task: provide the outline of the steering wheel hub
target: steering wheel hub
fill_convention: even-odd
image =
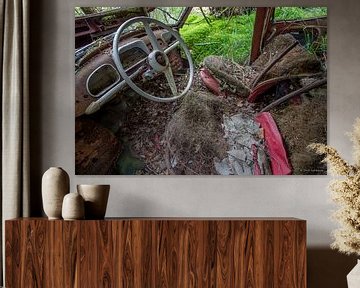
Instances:
[[[169,64],[169,60],[167,56],[164,52],[157,50],[153,50],[148,56],[148,60],[151,67],[157,72],[162,72],[167,68]]]

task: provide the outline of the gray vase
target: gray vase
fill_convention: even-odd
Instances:
[[[51,167],[43,174],[42,181],[42,192],[43,208],[45,213],[49,219],[61,219],[62,207],[63,199],[65,195],[69,193],[69,176],[66,171],[59,167]]]
[[[62,207],[62,216],[64,220],[79,220],[84,218],[84,201],[81,195],[75,192],[76,193],[70,193],[64,196]]]
[[[109,195],[110,185],[103,185],[81,184],[77,185],[77,189],[78,193],[82,196],[85,202],[85,219],[104,219],[106,212],[107,204]]]

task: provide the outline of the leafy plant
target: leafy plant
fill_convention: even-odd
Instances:
[[[335,148],[326,145],[314,143],[308,146],[318,154],[325,155],[324,161],[328,163],[331,169],[332,174],[338,177],[331,181],[329,187],[331,191],[332,200],[338,204],[338,210],[333,214],[334,219],[343,226],[332,232],[335,240],[332,244],[332,248],[336,249],[343,253],[360,255],[360,118],[358,118],[354,125],[353,132],[349,135],[353,143],[354,159],[355,163],[352,165],[345,161],[339,154]]]

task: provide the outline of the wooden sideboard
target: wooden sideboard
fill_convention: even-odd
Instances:
[[[254,219],[240,218],[194,218],[190,219],[176,218],[121,218],[101,220],[85,220],[77,221],[49,220],[42,218],[24,218],[5,221],[6,265],[6,288],[35,287],[55,288],[72,287],[96,288],[105,287],[158,288],[162,287],[179,288],[191,287],[258,288],[306,288],[306,221],[292,218],[258,218]]]

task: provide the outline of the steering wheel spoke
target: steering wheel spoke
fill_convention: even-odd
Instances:
[[[163,52],[163,51],[159,44],[157,40],[157,38],[154,33],[151,29],[148,21],[146,20],[144,20],[143,23],[146,33],[149,38],[151,44],[153,48],[153,50],[158,50]]]
[[[175,41],[175,42],[170,44],[169,47],[168,47],[164,49],[164,53],[167,54],[179,46],[180,42],[179,44],[179,41]]]
[[[175,96],[178,94],[178,93],[175,81],[173,75],[172,70],[170,65],[168,65],[168,66],[164,71],[164,73],[166,77],[168,84],[170,87],[171,91],[174,97]]]

